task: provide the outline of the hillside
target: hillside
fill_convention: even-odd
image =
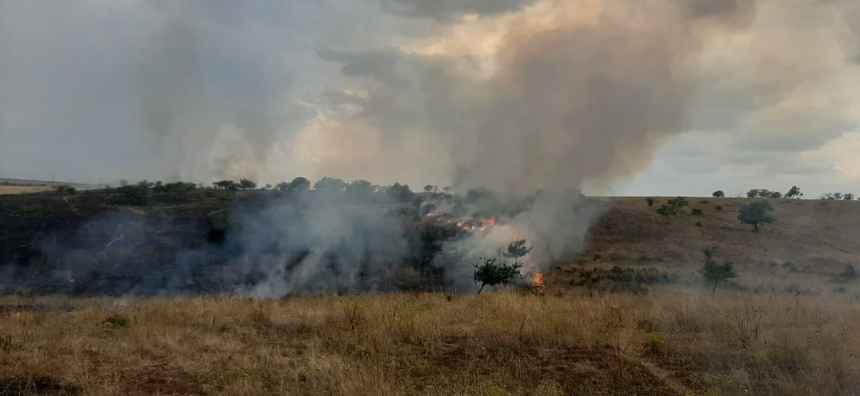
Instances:
[[[860,201],[794,200],[768,200],[774,208],[775,223],[763,226],[759,232],[753,232],[752,226],[741,224],[737,219],[738,209],[756,199],[725,198],[689,199],[690,207],[685,210],[701,209],[703,216],[685,214],[678,217],[668,217],[657,214],[656,209],[667,198],[658,198],[653,207],[648,207],[645,198],[616,198],[609,210],[592,230],[589,246],[577,263],[566,263],[564,275],[579,267],[598,267],[607,268],[615,265],[637,267],[654,267],[679,274],[683,277],[696,278],[704,247],[716,247],[718,259],[734,262],[738,272],[743,274],[736,282],[763,292],[797,291],[826,292],[838,287],[828,282],[850,265],[860,265],[860,230],[856,227],[860,216]]]
[[[573,261],[559,263],[557,270],[548,274],[550,288],[566,288],[586,270],[593,268],[609,269],[616,266],[638,269],[653,268],[689,283],[699,278],[697,272],[704,247],[716,247],[718,259],[731,261],[743,276],[736,280],[737,285],[764,292],[827,292],[838,288],[829,281],[856,262],[860,247],[860,239],[856,238],[856,220],[860,214],[860,201],[771,200],[777,221],[756,232],[736,220],[739,207],[754,200],[737,198],[689,199],[691,205],[678,217],[658,215],[656,209],[667,199],[659,198],[652,208],[641,198],[613,198],[607,212],[603,214],[591,230],[587,249]],[[231,208],[256,207],[283,195],[265,191],[231,192],[206,189],[184,194],[155,194],[145,202],[104,191],[91,191],[75,195],[41,194],[9,195],[0,197],[0,263],[17,264],[20,274],[38,279],[38,268],[67,267],[82,264],[102,265],[107,261],[121,261],[129,277],[123,282],[134,282],[141,274],[173,267],[182,252],[212,246],[213,226],[217,228]],[[701,210],[702,215],[690,215],[693,209]],[[200,291],[208,290],[202,282]]]
[[[84,189],[93,187],[87,185],[75,183],[53,182],[47,181],[1,178],[0,179],[0,195],[33,193],[51,191],[60,186],[70,186],[79,189]]]
[[[211,245],[212,232],[227,211],[259,206],[273,197],[272,193],[203,190],[185,194],[154,194],[145,203],[100,190],[75,195],[33,194],[0,197],[0,257],[15,264],[2,269],[4,285],[25,275],[48,286],[43,292],[97,295],[93,298],[24,294],[0,296],[0,394],[41,395],[253,394],[374,395],[853,395],[860,394],[860,341],[855,330],[860,326],[860,280],[844,271],[860,250],[852,232],[860,203],[827,201],[772,201],[777,222],[756,233],[735,219],[746,199],[690,199],[691,207],[678,217],[662,217],[641,198],[617,198],[593,228],[586,252],[548,273],[544,293],[526,289],[497,290],[479,295],[460,293],[345,293],[258,300],[215,295],[148,299],[105,298],[124,283],[154,280],[152,273],[175,270],[177,250]],[[713,291],[697,273],[705,246],[716,246],[718,261],[733,260],[738,277]],[[85,285],[43,275],[72,264],[106,275]],[[205,292],[208,280],[219,278],[218,266],[197,268],[201,273],[181,272],[187,281],[179,290]],[[57,258],[48,247],[71,242],[75,247]],[[203,261],[217,264],[229,251],[219,249]],[[701,209],[702,216],[689,215],[691,209]]]

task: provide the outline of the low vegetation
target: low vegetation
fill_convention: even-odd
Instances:
[[[850,229],[860,210],[855,204],[764,199],[727,199],[716,194],[707,200],[661,199],[660,214],[677,218],[668,223],[643,204],[643,198],[617,199],[592,230],[581,256],[560,261],[548,272],[540,293],[520,293],[520,286],[532,284],[520,274],[533,249],[524,239],[505,245],[496,258],[480,260],[471,274],[482,294],[412,293],[307,296],[264,301],[213,295],[188,298],[125,300],[11,296],[0,298],[0,394],[132,394],[292,394],[623,395],[735,395],[739,394],[822,395],[860,395],[860,345],[853,335],[860,324],[860,282],[855,268],[858,240],[829,230]],[[224,208],[231,203],[263,194],[284,199],[301,192],[397,201],[392,210],[401,211],[408,235],[405,260],[424,278],[435,277],[433,262],[443,253],[442,242],[458,235],[459,228],[426,216],[437,208],[421,204],[426,197],[450,196],[449,189],[427,185],[417,194],[405,185],[377,186],[366,180],[296,179],[259,191],[241,191],[242,181],[224,181],[218,191],[189,183],[140,182],[111,189],[71,194],[46,193],[9,201],[0,216],[15,232],[0,233],[0,247],[28,246],[14,238],[48,219],[60,219],[76,230],[75,218],[87,216],[100,198],[114,205],[129,205],[128,216],[160,218],[166,213],[182,213],[182,222],[163,224],[141,241],[190,240],[187,229],[230,232]],[[98,255],[107,262],[129,237],[119,231],[101,238],[114,244],[110,251],[98,242]],[[489,206],[498,204],[490,191],[474,190],[454,199]],[[737,222],[754,227],[771,223],[766,232],[752,234]],[[54,268],[53,264],[34,260],[26,263]],[[466,284],[474,260],[466,260]],[[800,196],[796,186],[784,199]],[[52,305],[74,308],[51,310]]]
[[[446,394],[471,395],[503,394],[546,395],[590,394],[707,395],[765,394],[800,395],[848,395],[860,391],[859,344],[850,340],[859,317],[857,305],[819,299],[772,296],[740,296],[727,293],[696,299],[661,288],[647,296],[613,295],[593,298],[572,293],[533,296],[502,292],[477,295],[410,294],[296,298],[264,301],[218,297],[138,301],[129,304],[79,299],[65,302],[77,308],[69,313],[25,311],[0,321],[0,334],[10,334],[14,347],[0,353],[0,387],[3,383],[30,384],[48,380],[57,389],[90,395],[205,394],[431,395]],[[132,318],[124,327],[107,327],[101,324],[109,316]],[[4,305],[32,305],[32,299],[6,298]],[[17,394],[42,394],[33,386]]]

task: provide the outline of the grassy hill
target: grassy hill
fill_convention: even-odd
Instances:
[[[845,285],[835,285],[830,282],[850,265],[860,265],[860,230],[857,225],[860,214],[860,202],[819,200],[766,200],[773,205],[776,222],[763,226],[759,232],[753,232],[752,226],[742,224],[736,219],[740,207],[757,200],[734,198],[688,199],[690,205],[685,214],[677,217],[657,215],[657,208],[666,198],[658,198],[653,207],[649,207],[644,198],[618,198],[593,229],[589,246],[577,263],[568,263],[560,274],[570,275],[570,270],[580,267],[595,267],[608,268],[613,266],[652,267],[676,273],[683,278],[696,278],[704,247],[716,247],[718,259],[734,262],[737,272],[744,274],[736,282],[757,292],[829,292]],[[688,214],[694,209],[701,210],[702,216]]]
[[[188,394],[569,395],[860,395],[860,280],[845,269],[856,263],[860,248],[855,232],[860,202],[771,200],[776,221],[756,232],[736,220],[738,209],[752,199],[692,199],[684,214],[672,218],[656,213],[664,198],[649,208],[644,198],[617,198],[593,228],[588,246],[578,259],[560,263],[548,275],[544,294],[506,289],[484,294],[405,293],[314,296],[259,301],[222,296],[140,300],[30,296],[0,297],[0,394]],[[149,247],[140,264],[153,260],[152,252],[178,244],[205,243],[207,215],[258,196],[207,190],[179,196],[157,196],[145,205],[132,204],[110,193],[93,192],[71,196],[44,194],[0,197],[0,250],[8,257],[30,257],[20,265],[46,265],[19,246],[52,230],[77,234],[89,218],[120,212],[129,221],[149,218],[151,234],[137,237],[127,248]],[[733,261],[738,277],[713,291],[699,276],[703,247],[716,247],[717,261]],[[89,227],[84,230],[100,249],[117,235]]]
[[[44,192],[53,190],[59,186],[70,186],[78,189],[93,188],[91,186],[75,183],[53,182],[47,181],[31,180],[4,178],[0,178],[0,195],[19,194]]]

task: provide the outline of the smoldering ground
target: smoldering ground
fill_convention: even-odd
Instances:
[[[52,293],[82,295],[167,296],[206,293],[224,293],[258,297],[274,297],[310,293],[422,290],[472,291],[476,288],[471,276],[475,265],[517,239],[524,238],[535,247],[522,274],[527,277],[545,271],[564,255],[575,254],[585,243],[589,222],[604,210],[604,203],[572,191],[563,194],[543,193],[516,201],[498,199],[486,191],[464,197],[446,194],[430,194],[405,202],[385,192],[308,191],[287,193],[257,190],[230,207],[194,216],[160,209],[158,203],[122,208],[83,222],[74,229],[63,233],[49,230],[32,242],[40,251],[26,264],[3,266],[3,293]],[[492,227],[470,228],[456,224],[467,219],[492,222]],[[449,208],[444,218],[456,220],[445,222],[425,210],[429,206]],[[112,201],[110,190],[90,199]]]

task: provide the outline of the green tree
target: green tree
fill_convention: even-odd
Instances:
[[[390,196],[394,197],[397,201],[402,202],[409,202],[414,198],[414,194],[408,185],[403,185],[396,183],[387,188],[386,191]]]
[[[786,198],[798,198],[803,196],[803,195],[800,190],[797,186],[792,186],[791,188],[785,195]]]
[[[309,190],[311,185],[310,180],[304,177],[295,177],[288,185],[288,190],[293,191],[305,191]]]
[[[223,180],[215,182],[214,181],[213,186],[217,189],[231,190],[236,190],[238,187],[236,183],[234,181],[230,180]]]
[[[853,193],[847,193],[843,195],[843,200],[849,200],[847,201],[854,200],[854,196],[855,197]]]
[[[239,187],[243,190],[251,189],[255,189],[257,187],[257,183],[249,179],[248,179],[242,178],[239,183]]]
[[[768,213],[774,210],[772,206],[767,202],[762,201],[758,202],[754,202],[746,205],[740,208],[737,218],[741,223],[752,225],[757,233],[759,224],[769,224],[775,221],[775,218]]]
[[[367,196],[371,195],[375,192],[375,188],[371,182],[367,180],[354,180],[345,186],[346,192],[357,196]]]
[[[479,265],[475,264],[476,269],[473,276],[474,282],[482,284],[477,294],[480,294],[486,285],[495,286],[501,284],[507,284],[513,279],[520,276],[519,269],[523,266],[515,261],[512,265],[505,262],[499,262],[498,258],[483,259],[483,264]]]
[[[519,239],[510,243],[498,258],[484,259],[482,265],[475,265],[476,270],[472,279],[477,283],[481,283],[481,287],[478,292],[479,295],[486,285],[494,286],[501,284],[507,284],[513,279],[521,276],[520,271],[522,264],[520,264],[519,259],[527,255],[532,251],[533,247],[526,247],[526,239]],[[507,258],[514,259],[513,263],[508,264]]]
[[[725,197],[725,193],[721,190],[717,190],[711,195],[716,198],[721,198]]]
[[[324,191],[342,191],[346,187],[346,183],[342,179],[338,179],[329,177],[325,177],[317,181],[314,185],[314,189]]]
[[[434,186],[430,185],[425,185],[424,188],[423,188],[426,193],[430,193],[434,188]]]
[[[733,264],[727,261],[720,264],[714,259],[715,248],[710,247],[703,250],[704,256],[703,265],[699,272],[706,280],[713,283],[712,294],[714,294],[716,289],[720,282],[737,277],[737,276],[733,270]]]

